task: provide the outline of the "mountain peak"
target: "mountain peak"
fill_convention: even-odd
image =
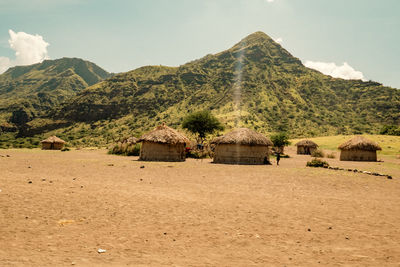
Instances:
[[[4,73],[0,75],[0,107],[8,114],[14,110],[12,104],[21,102],[28,103],[27,106],[35,106],[38,112],[43,111],[60,102],[66,98],[74,95],[89,85],[92,85],[110,77],[110,74],[95,64],[78,58],[62,58],[53,60],[44,60],[43,62],[25,66],[16,66],[9,69]],[[4,112],[0,111],[2,116]]]
[[[266,42],[274,42],[274,40],[269,36],[265,33],[261,31],[257,31],[249,35],[243,39],[241,40],[249,43]]]
[[[79,58],[70,58],[64,57],[57,59],[48,59],[43,61],[43,62],[30,65],[17,66],[10,68],[0,77],[4,77],[8,76],[14,79],[21,78],[19,79],[24,79],[26,75],[32,75],[33,72],[42,73],[44,76],[49,75],[56,75],[62,73],[67,69],[71,69],[77,74],[83,78],[88,85],[91,85],[97,82],[106,78],[111,77],[109,73],[93,63]]]
[[[269,64],[273,64],[279,66],[283,66],[283,64],[293,64],[299,67],[303,66],[300,60],[292,55],[278,43],[269,36],[263,32],[259,31],[251,34],[246,37],[227,51],[236,54],[240,51],[247,57],[249,57],[251,61],[255,62],[262,61],[269,61]]]
[[[285,55],[287,52],[283,47],[262,31],[258,31],[251,34],[244,38],[238,43],[231,48],[234,50],[239,50],[244,48],[259,47],[263,47],[268,49],[272,49],[285,50]]]
[[[271,45],[275,46],[278,45],[272,38],[263,32],[262,31],[258,31],[256,32],[251,34],[244,38],[238,43],[234,46],[235,48],[240,47],[245,47],[258,46],[268,44],[266,45]]]

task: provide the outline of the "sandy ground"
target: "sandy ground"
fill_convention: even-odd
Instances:
[[[323,169],[306,168],[305,163],[311,157],[294,155],[290,148],[291,159],[281,159],[281,166],[243,166],[210,164],[210,160],[188,160],[183,163],[138,162],[137,158],[108,155],[104,150],[87,150],[66,152],[31,150],[0,150],[0,216],[0,266],[261,266],[400,266],[400,159],[383,158],[385,162],[369,163],[340,162],[336,159],[329,159],[331,165],[383,172],[393,175],[393,180],[369,175]],[[98,248],[105,249],[105,253],[97,253]]]

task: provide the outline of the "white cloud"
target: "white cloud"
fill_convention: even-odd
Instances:
[[[10,48],[14,50],[16,58],[13,60],[6,57],[0,57],[0,73],[2,73],[10,67],[21,65],[28,65],[37,63],[41,62],[45,59],[49,59],[47,48],[49,44],[45,42],[42,36],[38,35],[33,35],[22,32],[15,33],[13,30],[9,30],[10,39],[8,41]]]
[[[280,44],[284,43],[283,42],[283,39],[281,37],[277,37],[279,38],[274,39],[274,41]]]
[[[274,2],[274,0],[266,0],[266,2],[270,3]]]
[[[319,71],[323,73],[324,74],[329,75],[335,78],[350,79],[358,79],[365,80],[363,73],[359,71],[357,71],[347,63],[345,61],[342,66],[338,66],[334,63],[319,62],[307,61],[306,61],[304,65],[309,68],[311,68]]]

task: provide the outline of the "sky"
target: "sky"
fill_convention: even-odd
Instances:
[[[110,72],[124,72],[146,65],[157,65],[178,66],[193,60],[228,49],[251,33],[258,31],[263,31],[277,41],[294,56],[299,58],[305,65],[335,77],[378,81],[385,85],[400,88],[400,0],[195,0],[0,0],[0,73],[12,66],[32,64],[47,59],[55,59],[63,57],[77,57],[91,61]]]

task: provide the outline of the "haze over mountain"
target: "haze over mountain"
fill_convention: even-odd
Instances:
[[[234,127],[239,115],[237,108],[239,103],[240,113],[238,126],[253,128],[262,132],[288,131],[294,136],[301,136],[371,132],[377,132],[383,124],[398,124],[400,120],[400,91],[371,81],[345,80],[331,77],[305,67],[300,60],[294,57],[279,44],[261,31],[250,35],[228,50],[193,61],[178,67],[148,66],[124,73],[119,74],[93,85],[69,98],[59,106],[55,104],[45,120],[35,120],[28,123],[28,128],[37,133],[37,128],[46,130],[46,124],[51,125],[53,120],[61,120],[70,125],[57,132],[69,140],[81,139],[88,136],[97,142],[104,143],[115,137],[130,134],[139,134],[162,122],[178,127],[184,116],[189,112],[202,109],[210,109],[229,128]]]

